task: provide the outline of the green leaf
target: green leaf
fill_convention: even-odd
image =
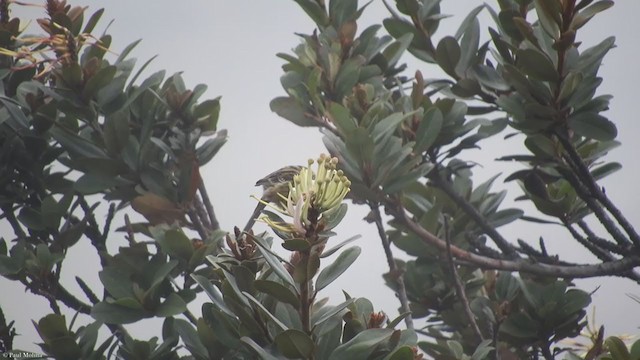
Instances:
[[[360,236],[362,235],[355,235],[345,240],[340,243],[329,249],[324,250],[321,255],[320,258],[325,258],[330,256],[344,246],[362,237]]]
[[[279,301],[284,303],[291,304],[294,308],[298,309],[300,305],[299,299],[297,295],[289,288],[277,282],[268,280],[261,280],[259,279],[254,281],[254,286],[257,290],[272,296]]]
[[[90,78],[86,82],[84,86],[83,93],[84,96],[89,99],[93,98],[99,91],[112,81],[116,74],[117,68],[114,66],[106,66],[97,72]]]
[[[316,291],[320,291],[334,281],[352,265],[361,253],[361,247],[355,246],[345,250],[329,265],[320,272],[316,281]]]
[[[108,266],[99,272],[99,277],[103,285],[110,295],[116,299],[126,297],[134,297],[133,289],[132,288],[133,284],[128,273],[116,266]]]
[[[211,284],[210,280],[201,275],[191,274],[192,279],[193,278],[209,297],[215,306],[230,317],[235,317],[234,313],[226,306],[223,296],[219,289]]]
[[[177,315],[182,313],[187,310],[187,305],[183,299],[179,295],[175,293],[170,293],[167,297],[164,302],[162,302],[155,312],[156,316],[163,317],[168,317]]]
[[[115,187],[118,183],[116,178],[104,175],[92,174],[88,173],[81,176],[73,185],[73,189],[81,194],[86,195],[101,193],[108,189]]]
[[[297,289],[295,282],[290,274],[279,260],[261,241],[254,237],[254,242],[258,245],[258,249],[261,254],[270,267],[278,277],[284,281],[288,284]]]
[[[172,256],[188,262],[194,251],[193,246],[189,238],[179,229],[170,229],[165,232],[159,231],[159,232],[152,229],[152,233],[155,239],[160,245],[163,251]]]
[[[104,8],[101,8],[92,14],[88,21],[87,21],[85,26],[82,32],[86,34],[87,33],[91,33],[99,21],[104,12]]]
[[[496,228],[510,223],[522,217],[524,213],[521,209],[511,209],[507,209],[501,210],[489,215],[487,219],[492,226]]]
[[[331,122],[335,125],[339,132],[345,136],[348,136],[351,132],[355,130],[357,126],[355,121],[351,115],[350,111],[339,103],[331,102],[328,107],[329,113],[331,117]]]
[[[461,50],[455,38],[450,36],[445,36],[447,37],[442,38],[438,44],[436,50],[436,60],[439,66],[448,74],[454,78],[457,78],[458,76],[455,71],[457,65],[460,60],[461,54]]]
[[[280,353],[290,359],[309,358],[313,355],[315,348],[315,343],[307,334],[299,330],[293,329],[288,329],[277,335],[274,340]]]
[[[599,1],[589,6],[578,13],[574,16],[572,21],[569,27],[574,30],[577,30],[586,24],[592,17],[601,12],[613,6],[615,1],[607,0],[602,0],[604,1]]]
[[[611,162],[613,163],[608,163],[593,169],[591,172],[592,176],[597,180],[603,179],[605,177],[615,172],[616,172],[622,168],[622,165],[616,162]]]
[[[309,0],[294,0],[307,14],[316,24],[321,29],[328,25],[329,25],[330,20],[325,11],[315,1]],[[352,1],[350,1],[344,1],[348,3]]]
[[[334,316],[338,314],[350,305],[355,302],[356,298],[351,298],[334,307],[330,310],[321,315],[319,318],[314,321],[313,328],[321,326],[324,322],[330,319]]]
[[[207,350],[200,338],[197,331],[194,329],[193,325],[186,321],[182,319],[174,319],[174,325],[176,332],[177,332],[187,348],[190,352],[193,355],[203,359],[208,359],[209,355]]]
[[[422,120],[418,126],[416,134],[416,143],[413,148],[418,152],[422,152],[430,148],[434,144],[438,137],[442,128],[443,122],[443,113],[437,108],[432,106],[424,115]]]
[[[579,135],[596,140],[605,141],[613,140],[617,135],[617,129],[615,125],[605,117],[593,112],[580,112],[582,113],[575,114],[569,117],[569,126]]]
[[[619,338],[614,336],[610,336],[605,341],[605,345],[615,360],[632,360],[631,356],[626,346],[623,341]]]
[[[359,333],[352,339],[336,348],[331,355],[331,360],[366,360],[373,352],[379,344],[391,337],[395,330],[391,329],[369,329]]]
[[[276,97],[270,103],[271,110],[283,118],[299,126],[308,127],[318,126],[318,123],[312,118],[306,115],[306,112],[294,98],[288,97]]]
[[[255,354],[259,356],[259,359],[264,360],[281,360],[281,358],[277,357],[274,356],[268,353],[259,345],[254,342],[254,340],[249,337],[245,336],[243,336],[240,340],[247,346],[252,350],[256,353]]]
[[[546,55],[534,49],[521,49],[516,52],[517,60],[517,66],[526,74],[535,79],[544,81],[555,82],[559,80],[558,74],[556,68]]]
[[[127,112],[120,111],[109,115],[105,118],[105,122],[103,136],[106,148],[113,154],[119,154],[129,142],[130,126],[129,116]]]
[[[415,355],[411,346],[402,346],[384,358],[384,360],[411,360],[415,359]]]
[[[220,149],[226,142],[228,138],[226,130],[221,130],[217,132],[215,137],[209,139],[201,146],[197,148],[196,153],[197,159],[200,166],[204,165],[210,161],[217,153]]]
[[[276,317],[257,299],[247,292],[242,292],[243,295],[252,303],[254,308],[256,308],[265,315],[278,327],[281,332],[287,329],[287,326],[285,325]]]
[[[133,309],[126,307],[105,302],[99,302],[92,307],[91,315],[94,319],[107,324],[127,324],[136,322],[147,317],[143,311]]]
[[[50,129],[50,133],[54,139],[60,143],[66,151],[70,152],[71,154],[86,158],[106,158],[107,156],[104,151],[88,140],[75,134],[64,128],[57,126]]]

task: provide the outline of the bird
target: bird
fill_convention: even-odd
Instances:
[[[280,196],[288,197],[289,189],[289,185],[294,179],[295,175],[299,174],[303,167],[301,166],[285,166],[267,175],[256,182],[255,186],[262,186],[263,192],[261,198],[244,228],[242,232],[247,232],[252,229],[258,217],[268,203],[275,202],[281,199]]]

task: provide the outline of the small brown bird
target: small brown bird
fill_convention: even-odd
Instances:
[[[289,190],[289,185],[293,180],[295,175],[299,174],[303,166],[286,166],[271,173],[256,182],[255,186],[263,186],[263,194],[261,198],[244,228],[243,233],[251,230],[261,212],[263,211],[267,203],[276,202],[280,199],[280,195],[285,197],[288,196]]]

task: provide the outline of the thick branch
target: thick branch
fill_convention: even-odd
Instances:
[[[434,176],[435,185],[444,191],[458,206],[462,208],[493,241],[504,254],[511,258],[518,257],[515,248],[485,219],[483,215],[479,213],[477,209],[465,199],[456,192],[447,181],[443,179],[439,176]]]
[[[451,245],[451,255],[458,260],[465,261],[481,268],[490,269],[524,272],[544,276],[549,276],[567,278],[587,278],[599,276],[618,276],[636,267],[640,266],[640,257],[636,255],[613,261],[596,264],[567,266],[563,265],[542,264],[523,259],[509,260],[495,259],[469,252],[456,246]],[[417,235],[426,244],[437,248],[444,252],[447,248],[446,242],[432,234],[417,223],[408,216],[404,208],[397,203],[390,202],[388,210],[392,212],[396,219]]]
[[[394,259],[389,240],[384,228],[378,204],[369,203],[369,205],[374,217],[379,236],[380,237],[390,271],[391,278],[395,280],[397,287],[397,293],[401,306],[401,313],[409,313],[409,315],[405,317],[405,323],[408,329],[414,329],[414,326],[408,299],[403,275],[399,270]]]

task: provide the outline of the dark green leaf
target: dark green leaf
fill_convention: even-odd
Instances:
[[[305,111],[295,99],[290,97],[277,97],[270,102],[270,107],[273,112],[299,126],[307,127],[310,126],[318,126],[314,119],[308,116]]]
[[[350,267],[360,254],[361,250],[359,246],[355,246],[345,250],[330,264],[322,270],[318,276],[316,283],[316,291],[320,291],[335,280]]]
[[[268,280],[255,280],[254,285],[257,290],[270,295],[280,301],[284,303],[290,304],[297,309],[300,305],[300,303],[297,295],[289,288],[277,282]]]
[[[379,344],[391,337],[395,330],[391,329],[369,329],[359,333],[352,339],[336,348],[331,355],[331,360],[366,360]]]
[[[147,317],[143,311],[133,309],[105,302],[99,302],[93,306],[91,313],[92,318],[107,324],[127,324],[136,322]]]
[[[596,140],[605,141],[613,140],[617,135],[617,129],[615,125],[605,117],[593,112],[582,112],[571,116],[570,115],[569,122],[570,127],[579,135]]]
[[[559,79],[556,68],[547,56],[536,50],[532,49],[522,49],[517,51],[516,55],[517,57],[517,66],[526,74],[535,79],[544,81],[555,82]]]
[[[278,334],[274,340],[280,353],[290,359],[309,358],[313,355],[315,348],[315,343],[307,334],[299,330],[293,329],[289,329]]]
[[[458,76],[455,71],[457,65],[460,60],[461,54],[461,50],[455,38],[450,36],[446,36],[438,43],[436,51],[436,60],[439,66],[448,74],[454,78],[457,78]]]

